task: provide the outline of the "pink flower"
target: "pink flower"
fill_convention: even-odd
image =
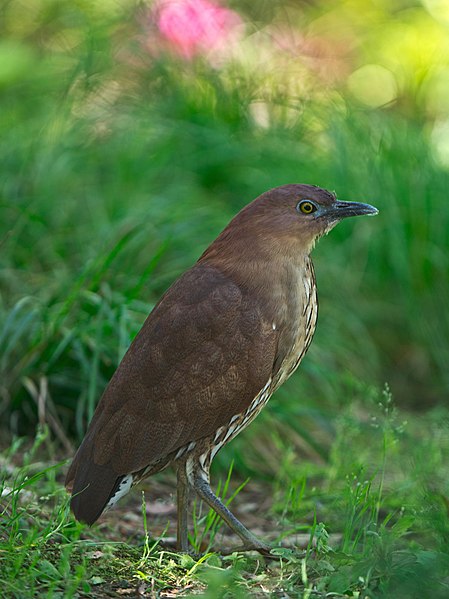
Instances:
[[[158,4],[157,25],[160,32],[166,39],[174,51],[185,59],[190,59],[199,54],[207,53],[212,50],[223,49],[236,35],[236,31],[242,24],[242,20],[236,12],[213,3],[208,0],[164,0]]]

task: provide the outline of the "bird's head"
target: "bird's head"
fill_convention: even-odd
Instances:
[[[267,191],[242,210],[241,214],[247,210],[250,221],[254,217],[257,229],[266,233],[270,231],[281,239],[289,238],[298,241],[310,250],[318,238],[327,233],[341,220],[348,217],[362,215],[374,215],[378,213],[377,209],[371,205],[364,203],[344,201],[339,201],[334,193],[316,186],[301,184],[293,184],[283,186]]]
[[[352,216],[377,214],[378,210],[371,205],[357,202],[339,201],[334,193],[316,186],[301,184],[289,184],[269,190],[242,209],[224,230],[210,249],[205,252],[206,255],[227,250],[230,246],[239,251],[246,251],[252,248],[252,252],[286,253],[296,255],[310,252],[318,238],[327,233],[342,219]]]

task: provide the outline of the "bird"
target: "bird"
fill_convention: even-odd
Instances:
[[[253,421],[272,395],[297,368],[309,347],[316,327],[318,304],[314,269],[310,254],[317,240],[328,232],[341,220],[351,216],[377,214],[378,210],[370,204],[338,200],[336,194],[314,185],[288,184],[267,191],[245,206],[230,222],[194,264],[171,285],[152,310],[121,361],[101,397],[83,440],[67,473],[66,486],[71,494],[71,509],[76,519],[91,525],[142,479],[173,465],[177,472],[177,550],[189,552],[188,525],[188,503],[192,491],[220,516],[242,541],[241,550],[255,550],[269,556],[270,546],[246,528],[212,490],[210,484],[210,465],[217,452]]]

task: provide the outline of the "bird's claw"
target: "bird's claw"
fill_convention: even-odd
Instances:
[[[256,551],[266,558],[277,559],[277,556],[272,555],[270,546],[260,543],[255,544],[249,543],[245,543],[243,544],[232,548],[224,552],[222,551],[220,552],[222,556],[230,555],[234,553],[243,552]]]

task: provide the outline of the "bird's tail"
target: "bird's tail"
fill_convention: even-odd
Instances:
[[[88,459],[80,459],[79,451],[68,472],[65,484],[68,491],[72,493],[71,508],[76,519],[91,525],[98,519],[106,507],[113,504],[128,491],[132,483],[128,485],[128,481],[123,485],[123,479],[130,478],[117,473],[110,464],[99,465]],[[111,497],[114,501],[111,504]]]

